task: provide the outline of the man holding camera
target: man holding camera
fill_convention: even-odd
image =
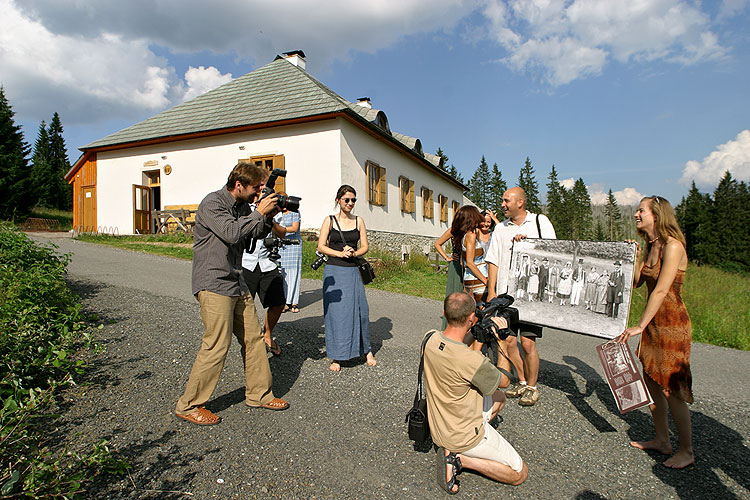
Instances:
[[[526,194],[522,188],[515,187],[507,190],[503,195],[502,206],[506,219],[494,229],[485,259],[488,265],[488,300],[498,295],[507,293],[513,242],[528,238],[543,238],[552,239],[556,238],[554,227],[546,216],[526,211]],[[519,383],[509,388],[505,393],[509,397],[520,397],[519,406],[532,406],[538,401],[539,392],[536,386],[539,372],[539,355],[537,349],[536,340],[542,336],[542,327],[520,322],[518,328],[525,357],[521,359],[516,337],[511,334],[506,340],[507,353],[518,373]],[[510,370],[510,363],[503,357],[498,357],[498,366]],[[503,376],[501,387],[507,387],[511,381]]]
[[[441,487],[451,494],[458,493],[458,481],[456,477],[463,468],[472,469],[494,480],[518,486],[527,478],[528,468],[516,451],[489,423],[505,405],[505,394],[498,389],[502,373],[480,352],[467,347],[474,340],[470,330],[476,321],[475,304],[472,296],[464,292],[454,292],[444,300],[444,316],[448,324],[443,332],[435,332],[424,345],[424,380],[426,391],[428,420],[433,440],[437,445],[438,480]],[[507,327],[507,321],[503,318],[491,318],[500,329]]]
[[[184,393],[177,402],[175,415],[197,425],[214,425],[221,421],[220,417],[204,407],[217,385],[231,341],[232,332],[241,344],[246,383],[245,402],[248,406],[279,410],[286,409],[289,405],[286,401],[274,397],[271,387],[272,378],[253,299],[242,276],[241,260],[246,237],[261,238],[271,230],[273,216],[278,212],[276,195],[270,195],[259,202],[257,210],[251,213],[248,203],[262,187],[268,172],[248,161],[240,161],[230,173],[225,187],[206,196],[197,209],[194,232],[192,279],[192,290],[200,304],[201,318],[205,328],[201,345],[192,368]]]

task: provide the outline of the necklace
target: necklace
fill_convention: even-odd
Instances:
[[[651,245],[657,241],[659,240],[659,236],[658,236],[652,240],[648,240]]]

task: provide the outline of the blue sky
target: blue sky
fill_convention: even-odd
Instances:
[[[393,130],[420,138],[427,152],[441,147],[467,180],[484,156],[490,164],[497,163],[509,184],[515,183],[526,156],[530,157],[543,192],[552,163],[565,183],[583,177],[595,202],[610,188],[622,204],[636,202],[641,195],[660,194],[678,203],[693,179],[702,191],[712,191],[724,171],[750,182],[750,1],[623,0],[382,0],[378,2],[286,0],[282,2],[155,0],[148,2],[49,0],[0,0],[4,18],[0,23],[0,80],[29,142],[33,143],[40,121],[60,112],[72,162],[78,155],[77,148],[260,67],[282,52],[301,48],[307,55],[307,71],[348,100],[369,95],[375,108],[385,111]]]

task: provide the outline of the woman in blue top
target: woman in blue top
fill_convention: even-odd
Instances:
[[[339,209],[338,214],[324,218],[320,231],[317,250],[329,257],[324,269],[323,286],[323,297],[326,351],[331,363],[329,370],[339,372],[341,368],[340,362],[365,355],[367,366],[376,366],[376,361],[371,351],[369,329],[369,310],[363,284],[356,261],[358,257],[362,257],[369,250],[365,225],[362,219],[351,213],[357,200],[355,188],[343,184],[337,191],[335,202]]]

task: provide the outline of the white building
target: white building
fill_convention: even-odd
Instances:
[[[206,194],[223,186],[229,172],[239,159],[251,159],[263,167],[287,169],[287,177],[276,187],[301,198],[302,228],[318,228],[325,216],[333,212],[336,189],[342,184],[351,184],[357,191],[359,200],[354,212],[363,217],[376,245],[396,249],[402,244],[425,244],[448,228],[456,209],[462,204],[464,187],[441,169],[441,158],[422,151],[420,140],[391,131],[385,113],[371,107],[366,97],[355,104],[340,97],[305,71],[304,53],[297,51],[278,56],[273,62],[198,97],[81,148],[83,154],[65,177],[74,187],[74,226],[80,230],[125,234],[151,232],[150,211],[197,207]]]

